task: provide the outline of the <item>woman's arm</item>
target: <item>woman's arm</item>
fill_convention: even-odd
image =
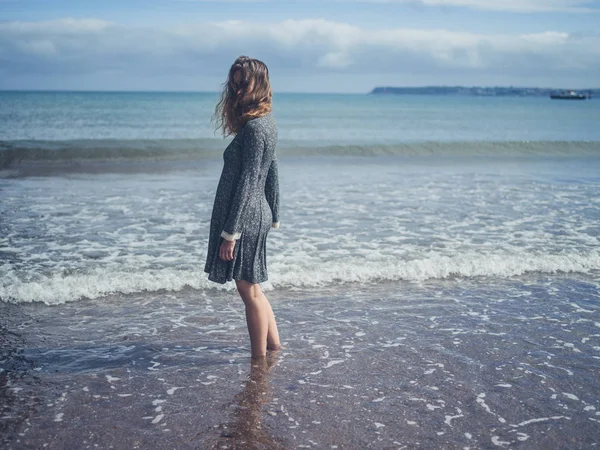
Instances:
[[[243,221],[243,217],[250,198],[257,190],[262,158],[265,146],[265,140],[261,128],[255,126],[252,122],[248,122],[243,128],[242,157],[242,168],[234,196],[229,209],[228,218],[221,235],[225,240],[232,241],[240,238]]]
[[[273,228],[279,228],[279,193],[278,170],[278,163],[276,157],[274,156],[268,172],[265,187],[265,194],[272,213],[272,224]]]

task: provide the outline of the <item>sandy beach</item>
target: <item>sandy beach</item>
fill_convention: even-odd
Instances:
[[[121,300],[81,301],[52,308],[38,304],[2,304],[3,332],[2,443],[10,449],[33,448],[351,448],[593,448],[600,439],[600,406],[596,388],[600,364],[600,313],[597,306],[598,294],[584,277],[554,277],[533,276],[508,280],[498,296],[482,295],[481,282],[462,280],[421,283],[387,283],[369,286],[347,285],[347,292],[321,290],[317,292],[279,291],[270,293],[286,349],[252,365],[242,309],[233,293],[186,290],[178,293],[135,294]],[[574,304],[564,299],[575,285],[580,289],[590,287],[588,299]],[[546,291],[529,288],[548,282]]]

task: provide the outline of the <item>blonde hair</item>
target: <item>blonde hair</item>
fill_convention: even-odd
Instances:
[[[262,61],[244,56],[240,56],[235,61],[229,71],[227,79],[223,86],[220,100],[215,109],[214,119],[216,123],[216,130],[221,129],[223,135],[227,136],[238,133],[248,120],[266,115],[271,112],[272,98],[272,92],[270,84],[268,68]],[[239,71],[239,82],[234,78]]]

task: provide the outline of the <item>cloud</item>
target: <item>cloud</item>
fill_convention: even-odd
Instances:
[[[313,75],[318,74],[361,75],[368,74],[417,74],[438,75],[441,84],[448,73],[473,75],[503,73],[510,77],[555,76],[584,76],[595,77],[600,69],[600,35],[578,35],[551,31],[533,34],[482,34],[434,29],[397,28],[374,30],[326,20],[289,20],[273,23],[231,21],[212,23],[185,24],[168,28],[124,25],[92,19],[84,20],[68,18],[54,21],[0,23],[0,63],[5,77],[33,76],[87,76],[107,73],[133,79],[157,76],[166,77],[185,74],[192,76],[222,76],[237,55],[246,54],[266,60],[273,74]]]
[[[504,12],[532,13],[533,12],[570,12],[574,13],[591,12],[599,12],[598,8],[598,0],[312,0],[314,2],[319,2],[326,1],[340,3],[398,3],[419,5],[429,7],[456,7]],[[240,3],[273,3],[277,0],[173,0],[171,1],[189,3],[193,2],[200,3],[213,3],[217,2]],[[311,0],[303,0],[305,2],[311,2]]]
[[[598,0],[353,0],[357,3],[396,3],[415,4],[434,7],[461,7],[482,10],[528,13],[533,12],[588,12],[592,11],[599,12],[591,6],[598,6]],[[340,2],[354,1],[352,0],[333,0]]]

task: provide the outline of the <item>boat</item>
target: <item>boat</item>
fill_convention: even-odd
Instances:
[[[551,94],[550,97],[551,99],[572,100],[585,100],[587,97],[572,90],[568,90],[570,91],[565,91],[558,93]]]

